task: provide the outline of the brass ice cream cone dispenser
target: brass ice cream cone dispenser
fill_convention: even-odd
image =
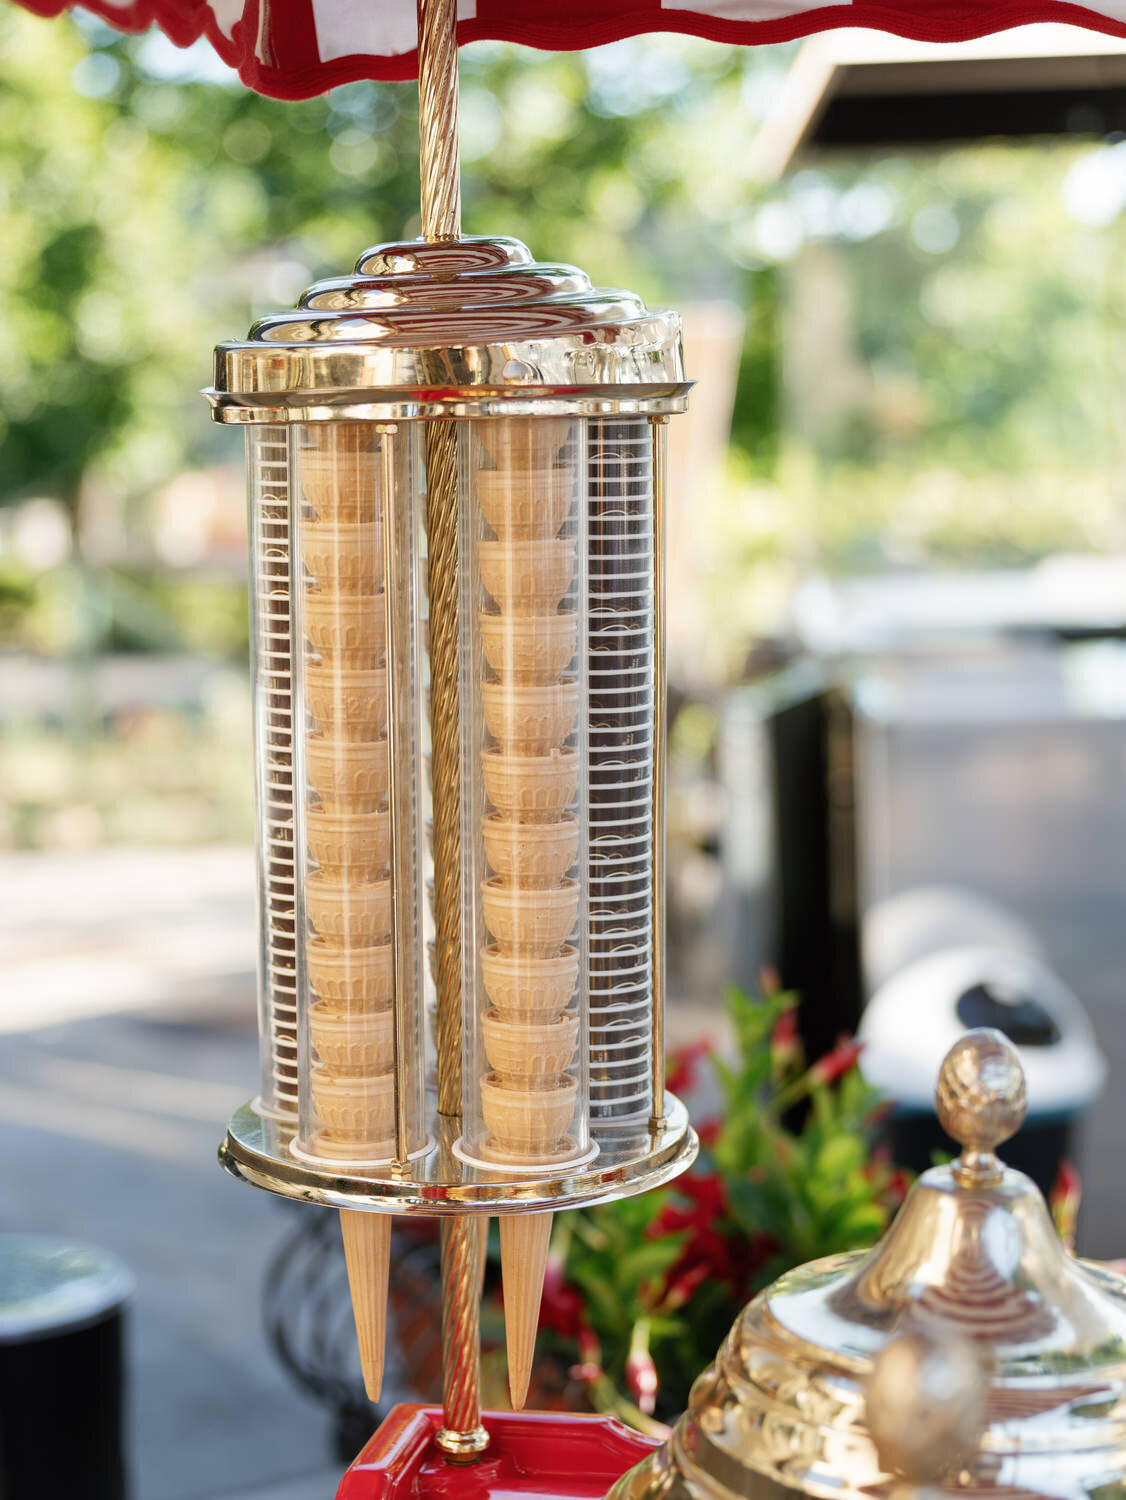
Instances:
[[[352,275],[314,284],[295,310],[261,319],[245,341],[219,347],[210,399],[215,420],[247,426],[258,797],[261,1093],[231,1120],[221,1159],[236,1176],[280,1194],[339,1208],[368,1394],[379,1394],[392,1213],[441,1217],[446,1452],[470,1457],[487,1443],[478,1407],[480,1260],[487,1217],[499,1218],[512,1403],[521,1407],[527,1392],[552,1211],[643,1191],[687,1167],[696,1148],[683,1106],[663,1088],[663,538],[665,421],[687,401],[678,319],[566,266],[536,263],[519,241],[460,236],[453,5],[420,6],[423,238],[365,251]]]

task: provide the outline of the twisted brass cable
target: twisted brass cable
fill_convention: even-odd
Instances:
[[[473,1458],[486,1447],[490,1438],[480,1422],[480,1363],[479,1240],[478,1225],[471,1215],[441,1220],[441,1239],[443,1387],[444,1426],[436,1439],[450,1458]]]
[[[461,911],[460,835],[461,799],[458,597],[459,587],[456,427],[453,422],[440,420],[426,423],[426,453],[430,646],[431,770],[433,822],[435,950],[436,962],[438,1101],[441,1114],[459,1116],[462,1105]]]
[[[423,237],[430,241],[457,240],[461,231],[460,169],[458,127],[457,0],[418,0],[419,108],[421,186],[421,218]]]
[[[426,461],[430,640],[431,768],[434,839],[434,904],[437,1002],[438,1105],[442,1115],[460,1116],[462,1101],[461,926],[461,787],[459,685],[459,596],[458,501],[456,428],[450,420],[426,423]],[[418,0],[421,215],[423,237],[429,241],[456,240],[460,235],[460,204],[456,0]],[[450,1458],[473,1458],[489,1444],[480,1420],[480,1290],[478,1225],[469,1217],[442,1219],[442,1321],[444,1426],[436,1440]]]

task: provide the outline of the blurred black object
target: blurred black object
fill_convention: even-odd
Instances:
[[[782,986],[800,994],[800,1031],[807,1054],[812,1060],[831,1050],[842,1034],[856,1032],[863,1002],[854,813],[851,716],[844,695],[819,683],[809,684],[804,674],[785,674],[776,679],[774,710],[767,719],[770,787],[773,807],[772,846],[774,876],[773,933],[770,949]]]
[[[294,1223],[265,1268],[263,1307],[267,1335],[280,1360],[300,1388],[330,1411],[334,1454],[339,1461],[350,1464],[404,1388],[425,1399],[440,1395],[440,1342],[437,1295],[440,1256],[436,1221],[398,1218],[392,1240],[387,1368],[382,1402],[373,1407],[364,1391],[338,1214],[334,1210],[288,1205]],[[423,1311],[422,1327],[413,1326],[415,1309]]]
[[[123,1262],[105,1250],[47,1235],[7,1234],[0,1237],[0,1494],[11,1500],[80,1492],[84,1500],[125,1500],[128,1490],[124,1443],[124,1313],[134,1282]]]

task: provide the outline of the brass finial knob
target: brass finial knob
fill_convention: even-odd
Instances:
[[[883,1468],[913,1484],[930,1484],[951,1471],[967,1467],[976,1456],[984,1423],[987,1381],[981,1361],[967,1340],[912,1333],[893,1339],[876,1355],[868,1382],[866,1422]]]
[[[954,1170],[962,1181],[979,1183],[997,1178],[1001,1169],[994,1154],[996,1147],[1014,1135],[1024,1120],[1027,1104],[1024,1072],[1017,1050],[999,1030],[982,1028],[966,1033],[949,1051],[940,1070],[935,1096],[938,1118],[944,1130],[964,1148]]]

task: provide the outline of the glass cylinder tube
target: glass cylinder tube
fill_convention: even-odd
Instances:
[[[285,426],[261,426],[247,429],[250,566],[250,622],[256,761],[256,836],[259,906],[259,1029],[261,1072],[259,1107],[267,1114],[296,1118],[298,1103],[297,1016],[291,628],[289,441]]]
[[[593,1121],[631,1120],[650,1112],[653,1094],[652,1073],[654,982],[653,856],[655,839],[663,836],[654,815],[656,681],[654,485],[653,434],[648,418],[592,419],[588,439],[588,610],[589,740],[586,795],[588,814],[589,875],[588,954],[590,1108]]]
[[[419,791],[419,602],[417,505],[407,480],[409,439],[370,423],[327,423],[295,428],[292,459],[301,500],[293,519],[295,721],[298,727],[295,806],[297,822],[300,1052],[298,1153],[324,1160],[373,1163],[405,1158],[424,1144],[421,1031],[421,934],[418,905]]]
[[[462,1152],[472,1159],[502,1166],[544,1165],[580,1158],[589,1150],[583,985],[586,899],[585,726],[587,720],[585,654],[585,421],[553,418],[483,420],[462,426],[460,468],[463,489],[462,576],[463,864],[465,875],[464,978],[465,1054]]]

